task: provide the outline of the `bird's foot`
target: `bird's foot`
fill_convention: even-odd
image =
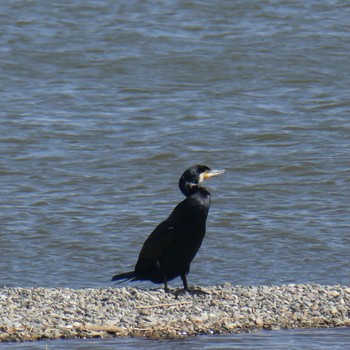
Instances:
[[[211,293],[206,292],[201,289],[195,288],[190,288],[186,287],[188,288],[182,288],[177,290],[173,292],[171,292],[175,295],[176,299],[177,297],[183,295],[187,293],[191,295],[195,295],[202,296],[208,295]]]
[[[164,291],[165,293],[174,294],[174,291],[169,288],[166,286],[165,288],[164,286]]]

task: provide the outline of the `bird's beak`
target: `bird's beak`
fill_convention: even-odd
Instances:
[[[227,172],[224,170],[215,170],[211,169],[213,170],[208,170],[200,174],[200,183],[207,179],[211,178],[216,176],[225,174]]]

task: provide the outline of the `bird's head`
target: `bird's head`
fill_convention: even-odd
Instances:
[[[193,191],[195,189],[199,187],[203,181],[212,177],[224,174],[227,172],[224,170],[214,170],[204,165],[195,165],[185,171],[181,177],[179,181],[179,187],[182,193],[186,196],[190,195]]]

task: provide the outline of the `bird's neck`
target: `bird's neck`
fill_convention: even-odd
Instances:
[[[204,229],[205,231],[205,224],[207,216],[209,211],[211,199],[210,193],[203,187],[198,187],[195,189],[193,188],[190,194],[187,194],[187,198],[182,201],[175,209],[172,215],[172,219],[178,224],[184,221],[182,218],[184,216],[187,218],[184,222],[185,226],[196,227],[200,227],[200,233]],[[179,220],[178,215],[182,216]]]
[[[211,200],[211,196],[208,190],[204,187],[199,186],[186,198],[190,198],[192,199],[198,203],[200,207],[208,207],[209,210],[209,208]]]
[[[200,186],[201,185],[189,183],[187,185],[186,183],[185,191],[183,192],[186,197],[192,196],[194,194],[198,192],[199,193],[203,191],[201,190],[205,190],[205,188]]]

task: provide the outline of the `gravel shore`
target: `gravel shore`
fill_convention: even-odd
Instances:
[[[44,288],[0,288],[0,341],[16,341],[66,338],[143,336],[157,338],[174,338],[202,334],[237,332],[259,329],[299,328],[312,327],[335,327],[350,326],[350,286],[334,286],[293,284],[278,286],[235,286],[226,284],[201,289],[208,295],[195,295],[183,294],[176,298],[160,289],[154,290],[145,290],[127,287],[123,288],[86,289]]]

